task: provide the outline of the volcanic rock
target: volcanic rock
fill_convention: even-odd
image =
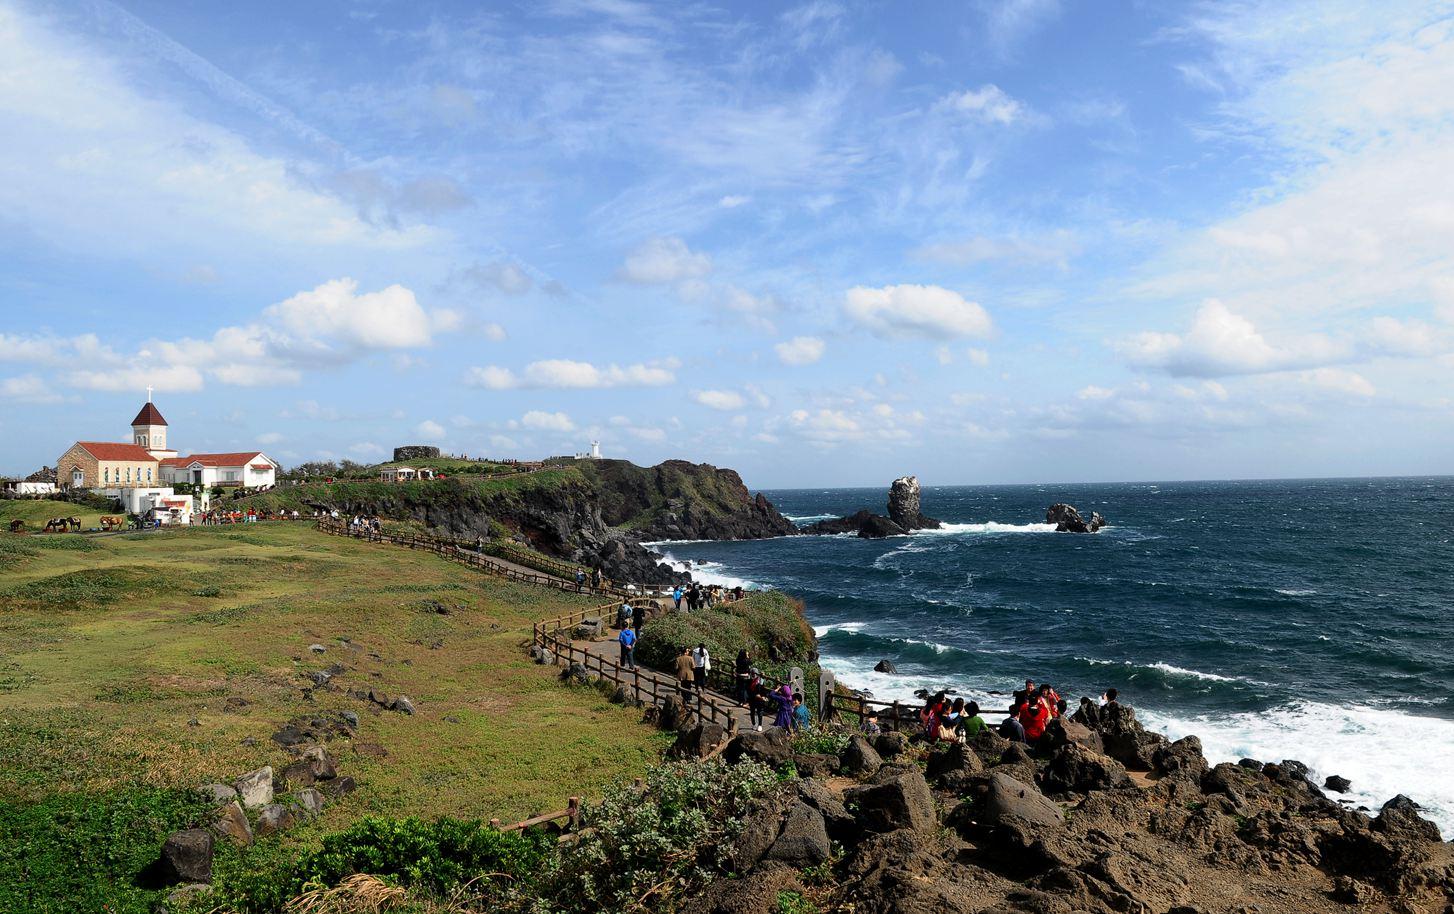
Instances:
[[[210,883],[212,878],[212,863],[214,844],[212,833],[204,829],[196,828],[175,832],[166,839],[161,852],[161,871],[164,879],[169,883]]]
[[[937,529],[941,527],[941,522],[920,512],[921,490],[916,476],[905,476],[894,480],[891,486],[888,499],[888,516],[897,525],[907,531],[922,529]]]
[[[1048,508],[1046,512],[1046,523],[1056,525],[1056,532],[1093,533],[1105,526],[1106,522],[1099,514],[1093,512],[1089,521],[1085,520],[1074,506],[1063,503],[1056,503]]]

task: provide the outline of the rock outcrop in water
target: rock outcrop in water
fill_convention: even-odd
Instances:
[[[904,535],[920,529],[938,529],[942,522],[920,513],[920,486],[915,476],[905,476],[895,480],[891,486],[888,502],[888,516],[879,515],[865,509],[841,518],[820,521],[802,529],[803,534],[828,535],[853,533],[862,538],[873,539]]]
[[[938,529],[942,522],[922,514],[920,510],[921,498],[921,489],[916,476],[905,476],[897,479],[892,483],[888,500],[888,515],[899,527],[909,531],[920,529]]]
[[[1074,506],[1063,503],[1056,503],[1046,510],[1046,523],[1056,524],[1056,532],[1093,533],[1106,526],[1106,520],[1098,513],[1093,511],[1089,521],[1086,521]]]
[[[853,778],[855,786],[816,777],[787,780],[755,802],[730,865],[737,878],[715,880],[684,908],[694,914],[766,914],[781,910],[779,889],[809,897],[817,909],[898,914],[1072,914],[1297,914],[1353,910],[1384,912],[1445,912],[1454,893],[1454,853],[1409,799],[1396,796],[1371,818],[1325,797],[1298,763],[1209,765],[1195,736],[1172,742],[1143,729],[1129,706],[1083,704],[1083,713],[1053,721],[1035,757],[987,730],[966,744],[906,745],[901,735],[855,736],[837,757],[804,756],[783,745],[775,757],[749,751],[765,734],[745,733],[729,744],[725,759],[769,758],[771,763]],[[809,883],[795,871],[812,864],[831,867],[830,877]]]

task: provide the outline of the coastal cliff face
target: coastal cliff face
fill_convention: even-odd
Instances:
[[[593,460],[500,481],[454,478],[391,484],[368,481],[308,485],[268,493],[249,503],[377,515],[385,519],[413,521],[458,538],[513,537],[548,555],[591,567],[600,566],[609,578],[644,583],[667,583],[688,577],[664,564],[642,542],[671,539],[723,540],[772,537],[794,533],[796,528],[763,496],[750,493],[735,470],[671,460],[654,467],[641,467],[621,460]]]

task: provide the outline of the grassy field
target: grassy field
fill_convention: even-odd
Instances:
[[[67,502],[45,499],[2,499],[0,503],[0,531],[7,531],[11,521],[17,519],[25,521],[28,530],[35,531],[42,529],[47,521],[56,517],[80,517],[84,529],[99,528],[99,517],[104,513],[93,508]]]
[[[345,740],[332,744],[341,772],[357,778],[360,790],[282,840],[304,846],[366,814],[515,818],[563,806],[569,795],[596,796],[606,783],[634,778],[663,748],[662,738],[590,689],[567,689],[523,654],[532,620],[577,608],[569,595],[509,584],[426,554],[326,536],[306,525],[271,524],[246,527],[201,528],[100,538],[0,535],[0,767],[0,870],[5,866],[6,823],[55,820],[45,809],[147,808],[156,792],[232,778],[264,764],[285,765],[289,756],[268,737],[291,716],[322,711],[354,710],[362,718],[356,743],[382,746],[387,755],[359,754]],[[346,694],[353,687],[411,696],[417,715],[381,711]],[[308,673],[336,662],[347,667],[328,687],[305,697]]]

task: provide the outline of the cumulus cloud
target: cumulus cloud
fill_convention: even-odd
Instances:
[[[709,254],[691,251],[683,239],[676,237],[657,237],[646,241],[629,253],[617,274],[618,278],[627,282],[644,285],[670,284],[703,277],[712,271],[712,262]]]
[[[1203,377],[1274,372],[1323,365],[1351,357],[1351,348],[1325,337],[1314,335],[1279,344],[1270,343],[1249,319],[1233,312],[1222,302],[1212,299],[1200,306],[1188,331],[1182,334],[1149,331],[1137,334],[1119,344],[1120,351],[1134,366],[1161,370],[1173,375]]]
[[[264,317],[292,336],[308,341],[336,340],[370,349],[406,348],[428,345],[437,326],[417,301],[412,291],[396,283],[376,292],[358,294],[358,282],[349,277],[326,282],[311,290],[299,293],[264,310]],[[439,329],[452,329],[456,321],[451,313],[445,313]]]
[[[1012,98],[997,86],[993,84],[987,84],[976,89],[968,89],[945,96],[936,104],[939,109],[955,112],[984,123],[1007,125],[1023,120],[1027,115],[1027,110],[1022,103]]]
[[[962,297],[959,293],[935,285],[892,285],[880,288],[856,287],[846,292],[844,310],[849,318],[880,337],[900,337],[915,336],[935,340],[951,337],[985,337],[992,331],[992,321],[983,307]]]
[[[747,398],[739,392],[728,390],[708,390],[693,391],[692,398],[699,404],[719,411],[732,411],[744,408],[747,403]]]
[[[808,336],[799,336],[786,341],[778,343],[773,347],[780,361],[787,365],[800,366],[816,363],[823,357],[826,347],[825,342],[820,338]]]
[[[443,425],[431,419],[427,419],[420,422],[415,428],[415,434],[423,438],[431,440],[437,440],[442,438],[446,435],[446,430]]]
[[[0,382],[0,398],[21,402],[42,404],[59,402],[64,398],[41,378],[35,375],[24,375],[16,377],[7,378]]]
[[[473,367],[466,375],[466,383],[472,386],[498,390],[523,388],[542,389],[595,389],[664,386],[676,382],[675,370],[681,364],[673,358],[659,362],[620,366],[613,364],[599,367],[591,363],[564,359],[550,359],[529,363],[520,374],[500,366]]]
[[[565,412],[549,412],[537,410],[525,412],[520,421],[522,427],[533,430],[561,432],[569,432],[575,430],[575,424]]]

